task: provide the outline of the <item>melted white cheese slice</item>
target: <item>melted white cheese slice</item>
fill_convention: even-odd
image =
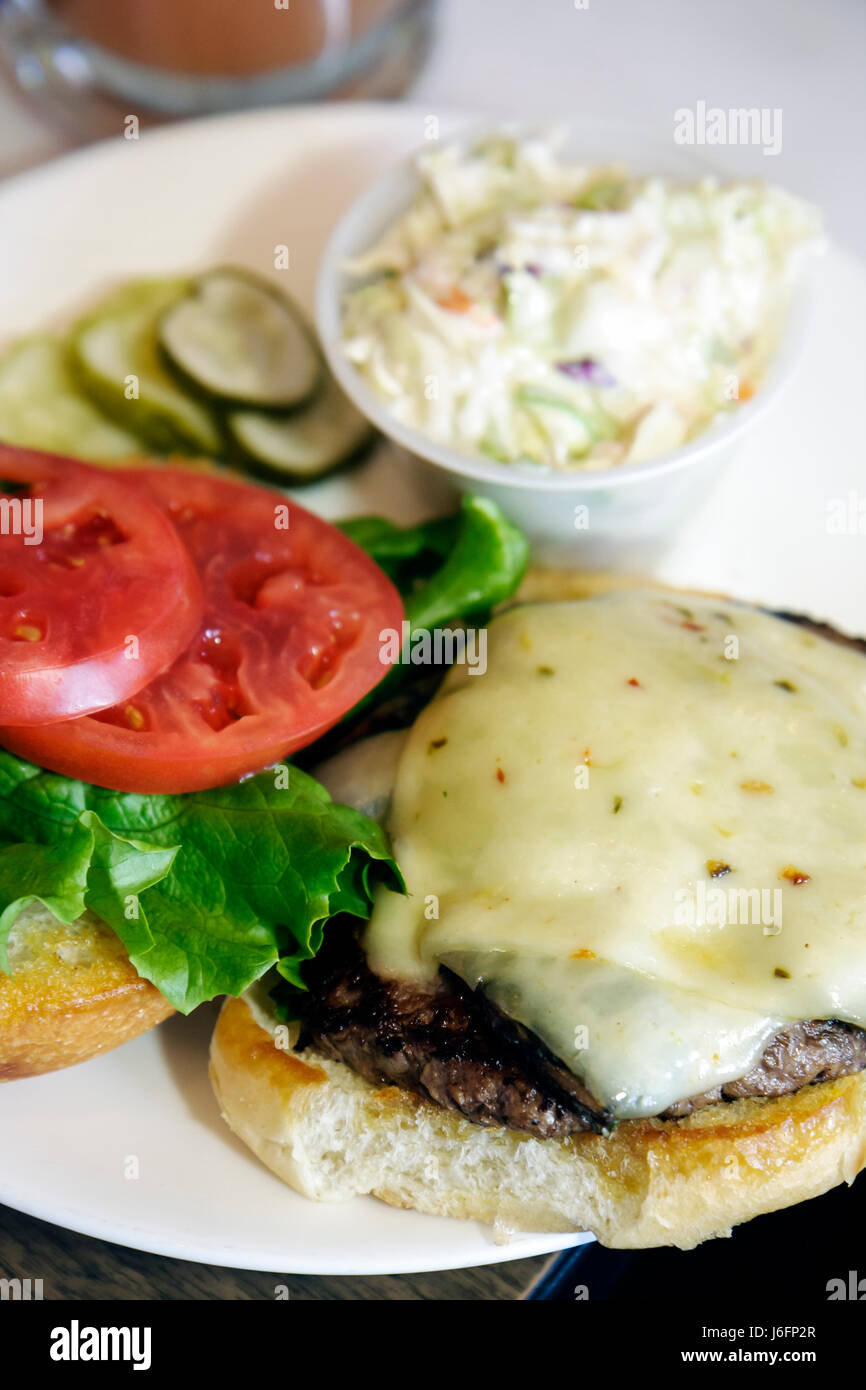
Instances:
[[[373,968],[384,974],[429,979],[443,962],[474,983],[483,979],[491,995],[546,1042],[618,1116],[654,1114],[676,1100],[744,1074],[759,1058],[769,1037],[789,1020],[836,1017],[866,1026],[866,662],[860,654],[748,607],[701,597],[629,591],[582,601],[521,606],[497,618],[489,628],[486,674],[456,666],[413,728],[401,753],[388,825],[410,897],[381,891],[364,941]]]

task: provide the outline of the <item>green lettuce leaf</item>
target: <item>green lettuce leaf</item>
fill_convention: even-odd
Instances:
[[[487,498],[466,495],[457,514],[404,529],[383,518],[363,517],[342,523],[341,529],[388,573],[403,597],[410,642],[418,631],[487,621],[492,609],[516,592],[530,562],[528,538]],[[419,706],[431,698],[430,676],[436,677],[436,668],[401,663],[392,667],[377,687],[354,706],[316,752],[319,757],[344,743],[349,730],[352,737],[368,732],[371,712],[385,712],[395,699],[402,701],[400,722],[411,722]]]
[[[418,581],[428,578],[445,560],[452,548],[461,524],[460,515],[456,513],[405,528],[379,516],[361,516],[338,524],[340,530],[371,556],[404,596]]]
[[[332,802],[324,788],[298,768],[283,766],[225,788],[179,796],[137,795],[113,792],[43,771],[0,750],[0,967],[7,970],[6,943],[15,920],[28,903],[38,899],[61,921],[71,922],[89,908],[118,934],[139,974],[153,982],[182,1013],[221,993],[239,994],[284,955],[288,977],[299,983],[298,966],[320,947],[325,924],[337,911],[368,917],[374,888],[381,881],[402,892],[403,884],[381,827],[357,812]]]
[[[407,617],[412,629],[438,627],[459,619],[481,619],[516,590],[527,568],[530,553],[527,538],[489,499],[464,495],[458,514],[406,528],[377,517],[360,517],[341,524],[341,529],[388,573],[404,597]]]

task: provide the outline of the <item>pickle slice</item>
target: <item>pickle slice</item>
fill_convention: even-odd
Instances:
[[[105,300],[74,328],[71,341],[73,366],[83,386],[99,407],[121,426],[137,434],[147,445],[161,452],[197,452],[212,456],[222,452],[223,442],[218,423],[210,409],[183,389],[165,366],[158,343],[157,326],[166,309],[187,291],[189,281],[175,279],[131,282]]]
[[[314,481],[355,457],[372,441],[375,430],[346,397],[330,372],[325,369],[324,381],[312,402],[299,410],[283,416],[256,411],[235,411],[229,414],[227,422],[230,435],[241,451],[249,468],[290,483],[299,484]]]
[[[319,381],[322,364],[310,330],[301,312],[275,287],[244,270],[225,268],[205,273],[195,281],[189,293],[165,312],[160,325],[160,342],[172,365],[192,388],[223,403],[258,409],[286,409],[296,407],[311,397]]]
[[[141,452],[140,439],[111,421],[79,388],[70,368],[67,349],[63,341],[44,335],[35,335],[16,342],[0,360],[0,437],[4,442],[92,461],[127,457]]]

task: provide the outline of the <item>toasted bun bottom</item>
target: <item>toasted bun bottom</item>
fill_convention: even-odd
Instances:
[[[118,936],[89,913],[70,926],[61,924],[42,906],[31,906],[22,913],[9,936],[10,975],[0,973],[0,1080],[13,1080],[69,1066],[111,1049],[158,1024],[174,1011],[171,1005],[155,987],[136,973]]]
[[[712,1107],[677,1122],[623,1121],[609,1138],[584,1133],[564,1141],[540,1140],[503,1129],[483,1128],[395,1087],[371,1085],[342,1064],[306,1051],[301,1057],[278,1047],[242,999],[229,999],[223,1006],[212,1039],[210,1075],[223,1115],[230,1127],[280,1179],[310,1198],[330,1202],[370,1193],[395,1206],[489,1223],[502,1230],[591,1231],[606,1245],[626,1249],[672,1244],[687,1249],[757,1215],[796,1204],[853,1178],[866,1163],[866,1074],[808,1087],[789,1098],[740,1101]]]

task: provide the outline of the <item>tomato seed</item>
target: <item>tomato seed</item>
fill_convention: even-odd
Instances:
[[[126,705],[124,712],[126,721],[130,728],[136,731],[142,730],[145,726],[145,720],[143,715],[140,710],[131,705]]]

